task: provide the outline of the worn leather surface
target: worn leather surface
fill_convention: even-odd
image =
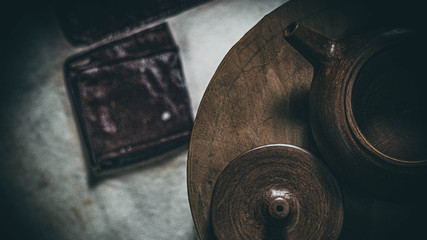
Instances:
[[[90,44],[107,37],[154,21],[180,12],[201,3],[209,0],[138,0],[125,0],[121,1],[111,0],[105,1],[95,0],[85,1],[79,0],[77,1],[60,1],[57,7],[57,12],[65,34],[69,41],[74,44]]]
[[[105,45],[69,59],[65,64],[66,80],[69,91],[86,146],[89,152],[92,166],[96,174],[142,161],[157,154],[171,149],[187,142],[192,128],[192,118],[187,91],[185,85],[177,49],[172,39],[166,24],[161,24],[130,37]]]

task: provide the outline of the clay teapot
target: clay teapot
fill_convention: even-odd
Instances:
[[[354,31],[338,41],[328,39],[306,28],[296,21],[287,26],[284,32],[285,39],[314,66],[314,75],[310,90],[309,102],[310,122],[314,139],[322,156],[334,173],[351,184],[366,189],[376,196],[386,198],[393,198],[396,192],[414,195],[425,194],[420,190],[427,181],[427,103],[424,94],[427,84],[423,77],[423,66],[422,61],[425,51],[419,33],[407,27],[380,27],[369,25]]]

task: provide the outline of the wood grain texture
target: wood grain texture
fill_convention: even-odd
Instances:
[[[283,33],[286,26],[294,21],[299,21],[311,29],[315,29],[325,36],[335,39],[343,35],[345,31],[366,20],[369,14],[361,7],[347,1],[318,1],[304,0],[288,2],[268,15],[244,36],[230,51],[219,66],[206,91],[198,111],[191,139],[188,160],[188,187],[190,204],[197,231],[202,240],[216,239],[212,228],[210,210],[212,193],[219,175],[232,160],[241,154],[255,147],[275,143],[291,144],[316,153],[317,151],[311,135],[308,116],[308,96],[314,69],[297,51],[284,40]]]
[[[343,220],[343,208],[341,194],[337,182],[323,163],[309,152],[291,145],[275,144],[258,147],[241,155],[230,163],[224,170],[216,183],[212,199],[212,220],[215,234],[220,240],[238,239],[323,239],[328,240],[337,239],[341,231]]]
[[[321,37],[333,43],[370,22],[383,21],[378,23],[396,24],[403,20],[405,24],[412,23],[418,27],[421,21],[411,21],[421,18],[413,13],[415,6],[406,5],[402,8],[398,5],[391,4],[393,9],[385,8],[381,1],[370,4],[363,1],[356,3],[349,1],[320,1],[302,0],[288,2],[265,17],[238,42],[225,57],[211,81],[206,91],[198,112],[192,134],[188,159],[188,185],[189,199],[194,221],[200,238],[204,240],[212,240],[217,239],[214,233],[211,211],[213,191],[220,175],[232,160],[248,150],[264,145],[277,143],[294,145],[307,150],[324,160],[332,170],[333,163],[326,161],[325,156],[332,159],[339,157],[317,150],[323,146],[345,145],[344,142],[332,142],[337,135],[333,135],[328,141],[314,141],[310,122],[315,122],[314,127],[322,126],[322,121],[313,121],[309,115],[309,107],[316,106],[314,110],[322,111],[321,108],[328,108],[329,114],[343,114],[343,110],[330,106],[320,98],[309,101],[310,89],[314,86],[312,81],[317,66],[313,68],[307,55],[291,46],[284,38],[285,28],[291,23],[296,21]],[[333,172],[339,183],[343,197],[344,220],[339,239],[426,239],[425,229],[427,210],[423,199],[398,192],[390,192],[387,199],[381,198],[373,191],[366,191],[370,184],[376,188],[386,185],[391,178],[379,179],[375,177],[376,168],[365,171],[356,162],[345,167],[342,173],[336,167]],[[366,108],[365,102],[379,102],[380,97],[372,99],[355,97],[354,104],[363,110],[356,113],[359,122],[366,122],[367,132],[378,129],[370,127],[370,120],[364,111],[374,112],[376,105]],[[424,156],[423,133],[416,144],[422,144],[410,152],[402,152],[416,165]],[[381,91],[379,95],[363,93],[375,90],[365,81],[360,81],[354,93],[363,96],[385,96],[389,93]],[[415,113],[424,107],[422,98],[414,97]],[[362,178],[366,175],[367,179],[355,184],[351,184],[347,177],[358,176]],[[385,188],[379,192],[384,193],[403,178],[396,178]],[[379,149],[384,141],[376,141],[377,134],[368,134]],[[423,182],[419,181],[417,196],[425,194]],[[327,132],[322,132],[322,140],[330,137]],[[226,237],[220,234],[221,229],[216,229],[217,238]],[[325,86],[333,91],[334,81]],[[390,154],[394,154],[394,148],[385,148]],[[415,127],[408,124],[402,124],[407,128]],[[412,118],[418,126],[420,120]],[[279,201],[284,209],[286,204]],[[399,187],[407,186],[407,182]]]

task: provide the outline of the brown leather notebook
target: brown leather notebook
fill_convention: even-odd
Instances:
[[[123,0],[119,1],[115,0],[76,0],[72,1],[60,1],[56,7],[58,16],[66,37],[73,44],[90,44],[113,35],[126,31],[169,16],[175,14],[202,3],[209,0]]]
[[[165,152],[188,142],[193,123],[189,99],[185,84],[177,48],[174,43],[166,24],[162,24],[123,39],[108,44],[70,58],[65,62],[65,72],[66,82],[83,138],[90,156],[90,161],[95,173],[98,174],[143,161],[157,154]]]

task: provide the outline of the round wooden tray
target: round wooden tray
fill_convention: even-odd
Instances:
[[[188,160],[188,183],[189,199],[196,228],[201,239],[215,239],[212,228],[210,211],[212,194],[216,181],[223,170],[234,158],[251,149],[262,145],[280,143],[293,145],[316,152],[315,144],[310,132],[308,114],[308,95],[313,75],[313,68],[297,51],[284,40],[283,33],[287,25],[294,21],[298,21],[311,29],[316,29],[319,33],[332,39],[339,38],[349,28],[357,24],[362,24],[368,17],[360,7],[345,2],[305,0],[288,2],[265,17],[242,38],[230,51],[219,66],[204,95],[197,114],[191,139]]]
[[[200,239],[205,240],[217,239],[214,232],[211,212],[214,189],[221,174],[232,161],[245,152],[264,145],[275,144],[288,144],[307,150],[317,156],[320,155],[312,136],[309,119],[309,93],[313,75],[313,66],[285,40],[283,36],[286,26],[295,21],[329,39],[340,39],[347,32],[366,24],[372,16],[373,12],[352,1],[333,1],[300,0],[286,3],[265,17],[246,34],[227,54],[214,75],[204,95],[197,114],[191,138],[188,159],[188,194],[193,217]],[[405,209],[399,205],[385,204],[346,189],[342,189],[344,197],[344,210],[349,209],[344,215],[343,239],[360,239],[375,236],[371,231],[375,221],[386,222],[390,212],[394,209]],[[411,213],[401,215],[412,217]],[[384,226],[378,228],[380,233]]]

